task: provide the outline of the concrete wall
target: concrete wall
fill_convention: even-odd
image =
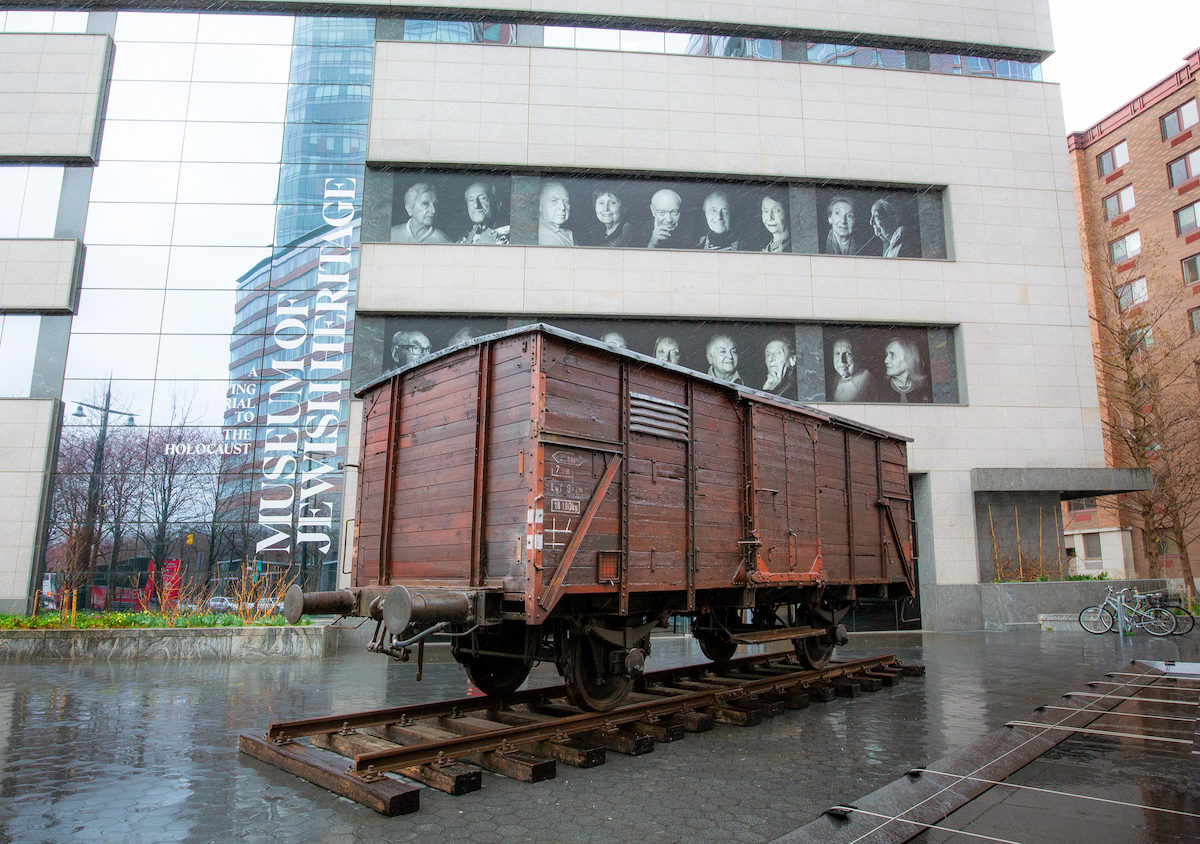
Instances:
[[[0,239],[0,311],[72,312],[76,304],[77,294],[76,283],[82,251],[79,241],[72,239]]]
[[[44,158],[62,161],[93,162],[96,156],[112,53],[112,43],[108,36],[73,34],[0,34],[0,157],[26,160]]]
[[[1063,550],[1060,497],[1052,493],[976,492],[975,497],[976,534],[980,582],[1009,579],[1029,565],[1056,577],[1063,573],[1070,573],[1070,566]]]
[[[0,399],[0,511],[5,512],[5,529],[0,540],[0,613],[24,613],[30,608],[31,584],[40,538],[38,533],[41,513],[49,486],[49,476],[61,405],[58,400],[16,399]]]
[[[1109,586],[1135,587],[1144,592],[1164,591],[1168,585],[1166,580],[1110,581],[1074,581],[936,586],[929,595],[922,594],[923,625],[924,629],[957,630],[991,630],[1026,629],[1037,624],[1039,614],[1078,614],[1084,607],[1101,603]]]

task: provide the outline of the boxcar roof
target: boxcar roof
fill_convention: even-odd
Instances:
[[[355,390],[355,396],[360,398],[368,391],[402,373],[426,367],[440,359],[463,349],[484,344],[495,340],[527,333],[542,333],[557,337],[576,345],[587,346],[603,352],[636,360],[641,363],[674,371],[697,381],[703,381],[726,390],[744,395],[761,403],[775,405],[793,412],[801,411],[819,419],[833,421],[882,437],[911,442],[913,438],[880,429],[852,419],[823,411],[803,403],[742,385],[738,385],[679,365],[667,363],[650,356],[602,342],[546,323],[539,322],[480,336],[469,341],[440,350],[419,362],[394,368]]]

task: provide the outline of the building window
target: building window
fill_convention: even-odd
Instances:
[[[1168,164],[1170,186],[1176,187],[1200,175],[1200,147]]]
[[[1111,258],[1114,264],[1118,264],[1135,257],[1141,252],[1140,234],[1137,230],[1127,235],[1114,241],[1110,245]]]
[[[1197,101],[1192,99],[1161,118],[1162,135],[1164,140],[1170,139],[1198,122],[1200,118],[1197,107]]]
[[[1123,141],[1113,147],[1100,154],[1097,159],[1098,170],[1101,177],[1106,176],[1129,162],[1127,143]]]
[[[1200,219],[1200,201],[1175,212],[1175,220],[1178,235],[1182,235],[1197,229],[1200,224],[1197,219]]]
[[[1200,307],[1189,310],[1189,320],[1191,332],[1193,334],[1200,334]]]
[[[1095,497],[1086,497],[1079,499],[1073,499],[1068,501],[1068,512],[1074,512],[1087,511],[1096,509],[1097,503]]]
[[[1146,302],[1148,298],[1147,284],[1145,276],[1117,287],[1118,303],[1121,310]]]
[[[1181,263],[1182,269],[1183,279],[1185,283],[1194,283],[1200,281],[1200,253],[1184,258]]]
[[[1106,220],[1110,220],[1132,209],[1135,205],[1134,191],[1132,185],[1129,185],[1119,191],[1108,196],[1103,199]]]
[[[1091,560],[1100,559],[1102,555],[1101,550],[1101,543],[1099,533],[1082,533],[1084,552],[1084,558]]]

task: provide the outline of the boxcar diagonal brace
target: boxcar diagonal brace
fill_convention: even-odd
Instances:
[[[885,515],[897,554],[902,566],[905,578],[909,587],[910,591],[915,591],[915,580],[910,559],[905,552],[905,545],[902,541],[891,508],[891,500],[886,497],[881,497],[877,502],[878,506],[882,509]]]
[[[582,542],[612,483],[622,462],[621,455],[613,455],[582,515],[578,526],[574,532],[550,581],[539,600],[540,610],[536,619],[530,619],[531,623],[537,623],[552,611],[565,589],[565,578]]]

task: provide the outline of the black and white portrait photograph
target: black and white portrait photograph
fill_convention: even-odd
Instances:
[[[864,326],[848,326],[825,328],[826,401],[853,403],[931,403],[933,399],[932,381],[930,376],[928,332],[923,329]]]
[[[672,249],[915,258],[945,258],[947,251],[941,193],[936,189],[879,189],[779,183],[631,177],[422,170],[369,170],[364,215],[364,239],[379,238],[401,243]]]
[[[822,254],[914,258],[922,257],[921,237],[916,194],[910,192],[823,188],[817,191],[819,245]]]
[[[626,349],[727,382],[797,401],[851,403],[954,403],[958,402],[957,368],[952,329],[922,327],[692,319],[679,320],[531,315],[489,316],[415,315],[359,318],[357,338],[371,348],[355,352],[354,384],[363,384],[392,369],[413,364],[484,335],[540,321],[579,334],[615,349]]]
[[[506,245],[509,241],[509,213],[510,177],[489,174],[465,173],[443,173],[419,171],[396,171],[393,176],[391,241],[401,243],[461,243],[477,245]]]

